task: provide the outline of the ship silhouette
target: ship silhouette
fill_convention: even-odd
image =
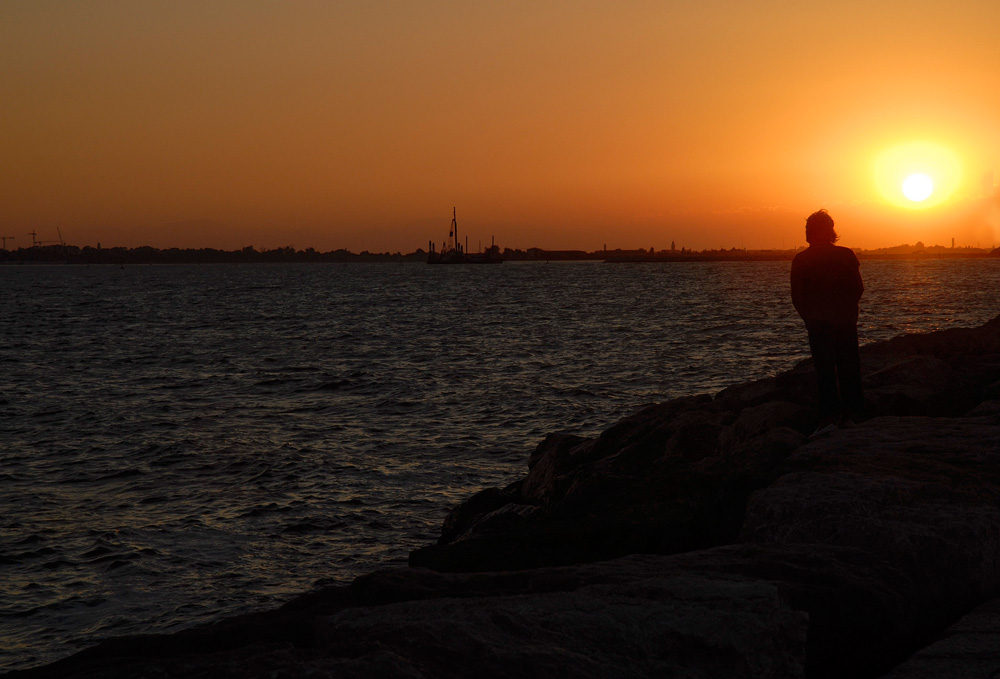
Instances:
[[[484,253],[467,253],[467,244],[464,248],[458,237],[456,210],[453,206],[453,216],[449,233],[449,240],[443,246],[441,251],[436,251],[434,241],[429,242],[428,264],[493,264],[502,263],[503,259],[497,255],[497,250],[491,239],[491,245],[488,251]]]

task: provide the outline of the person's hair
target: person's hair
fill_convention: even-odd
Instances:
[[[810,215],[806,220],[806,239],[808,243],[835,243],[839,238],[834,229],[834,221],[825,209],[821,209]]]

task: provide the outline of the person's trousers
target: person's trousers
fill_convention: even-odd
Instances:
[[[857,329],[856,324],[842,325],[821,321],[806,321],[810,347],[819,384],[819,399],[820,409],[824,415],[861,416],[863,408],[863,397]]]

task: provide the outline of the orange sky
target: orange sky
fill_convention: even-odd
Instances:
[[[807,3],[800,0],[598,1],[338,0],[95,1],[5,0],[0,9],[0,234],[17,237],[8,247],[30,246],[30,230],[77,245],[238,248],[244,246],[409,251],[446,238],[453,205],[472,248],[494,235],[501,246],[592,249],[607,247],[769,248],[802,245],[804,216],[822,206],[832,212],[845,245],[869,248],[912,242],[1000,245],[1000,214],[983,179],[1000,156],[1000,2],[877,0]],[[896,188],[911,170],[932,175],[937,192],[923,204],[909,202]]]

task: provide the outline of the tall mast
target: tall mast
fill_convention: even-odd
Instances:
[[[457,224],[456,209],[454,206],[453,209],[452,232],[454,239],[453,245],[456,252],[460,247],[460,243],[457,231]]]

